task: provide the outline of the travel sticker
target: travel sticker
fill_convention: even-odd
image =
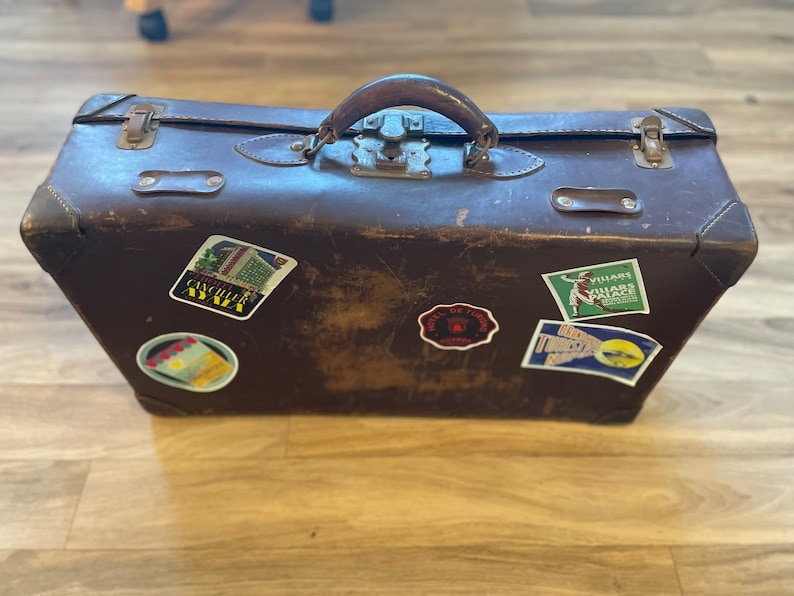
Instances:
[[[522,368],[532,368],[580,373],[605,377],[633,387],[662,348],[661,344],[647,335],[622,328],[601,325],[540,320],[521,364]]]
[[[642,277],[637,259],[624,260],[555,272],[542,275],[566,321],[591,319],[633,313],[649,314],[650,310]]]
[[[438,305],[419,316],[420,335],[423,340],[438,348],[448,350],[467,350],[483,344],[490,343],[493,335],[500,329],[490,310],[465,303],[457,303],[449,305]]]
[[[148,376],[166,385],[196,392],[209,392],[216,391],[229,384],[238,372],[238,361],[236,355],[228,346],[217,340],[199,334],[179,332],[158,336],[145,343],[137,352],[136,361],[140,369]]]
[[[249,319],[273,290],[277,287],[298,263],[292,258],[274,251],[219,235],[213,235],[197,251],[168,294],[174,299],[239,320]]]

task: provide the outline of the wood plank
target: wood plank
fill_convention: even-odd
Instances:
[[[746,595],[762,595],[777,596],[787,594],[794,594],[794,545],[790,544],[743,546],[721,545],[698,547],[674,547],[672,551],[684,594],[694,596],[739,593]]]
[[[711,457],[756,455],[773,456],[794,456],[794,403],[789,385],[772,387],[762,393],[753,391],[753,385],[737,383],[678,383],[665,380],[651,396],[636,422],[627,426],[606,426],[551,422],[524,421],[438,420],[400,418],[295,416],[292,420],[288,448],[289,457],[340,457],[429,455],[453,458],[499,454],[590,456],[687,456],[694,453]]]
[[[102,386],[0,386],[4,412],[0,419],[0,460],[44,460],[57,458],[64,460],[97,459],[172,459],[189,460],[207,458],[279,458],[285,455],[289,418],[273,416],[243,417],[164,418],[153,417],[142,409],[134,398],[130,387],[126,384]]]
[[[252,460],[128,461],[120,475],[117,461],[96,461],[92,466],[67,545],[69,549],[239,548],[295,548],[314,543],[368,549],[391,543],[409,547],[503,544],[638,546],[787,543],[794,541],[794,494],[789,483],[794,472],[794,458],[731,457],[713,458],[555,457],[471,456],[455,458],[428,457]]]
[[[61,461],[0,461],[0,549],[43,549],[62,548],[65,543],[90,463],[82,461],[69,462]]]
[[[124,586],[125,593],[188,594],[192,596],[227,594],[433,594],[526,594],[528,590],[546,595],[629,595],[646,596],[679,595],[680,591],[668,547],[615,548],[494,546],[471,548],[406,548],[384,545],[366,551],[331,548],[319,544],[291,550],[250,549],[241,543],[236,550],[42,551],[0,552],[0,574],[12,594],[63,595],[105,594]]]

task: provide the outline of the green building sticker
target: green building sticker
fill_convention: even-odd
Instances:
[[[627,314],[648,314],[650,310],[638,261],[636,258],[543,274],[542,277],[550,290],[566,322],[599,318]]]
[[[169,292],[173,299],[240,320],[248,320],[270,294],[298,264],[295,259],[275,251],[220,235],[213,235],[199,248]]]

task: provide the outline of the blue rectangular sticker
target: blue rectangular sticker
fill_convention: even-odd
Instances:
[[[617,327],[580,323],[540,320],[522,361],[522,367],[602,376],[630,386],[635,386],[649,365],[662,348],[661,344],[648,335]]]

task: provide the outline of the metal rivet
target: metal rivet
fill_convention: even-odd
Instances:
[[[635,145],[637,144],[633,145],[633,149],[635,150],[639,150],[640,149],[639,145]]]
[[[373,149],[371,147],[367,147],[366,150],[366,152],[371,153],[373,152]]]
[[[296,141],[292,143],[291,142],[290,148],[292,151],[296,151],[296,152],[304,150],[306,145],[304,141],[300,140],[302,141]]]
[[[138,185],[141,187],[147,187],[152,185],[155,184],[156,180],[154,177],[143,177],[139,180]]]
[[[557,203],[562,206],[565,207],[571,207],[573,204],[573,200],[570,198],[566,196],[559,196],[557,199]]]
[[[659,163],[652,163],[652,168],[657,169],[659,168]]]
[[[356,137],[359,141],[360,140],[364,139],[364,135],[361,135],[361,134]]]
[[[354,172],[360,172],[361,170],[361,166],[357,165],[356,165],[352,168]]]
[[[208,186],[212,186],[212,187],[221,185],[225,179],[221,176],[219,176],[215,175],[217,176],[212,176],[208,178],[206,182]]]
[[[637,205],[637,201],[635,199],[628,197],[624,197],[620,202],[621,206],[627,209],[631,210],[635,209]]]
[[[374,124],[374,119],[372,118],[368,118],[366,121],[367,124],[370,125]]]
[[[420,124],[419,120],[413,120],[412,123],[413,126],[418,127]]]
[[[428,178],[430,175],[431,174],[429,170],[425,170],[421,171],[421,176],[424,178]]]

